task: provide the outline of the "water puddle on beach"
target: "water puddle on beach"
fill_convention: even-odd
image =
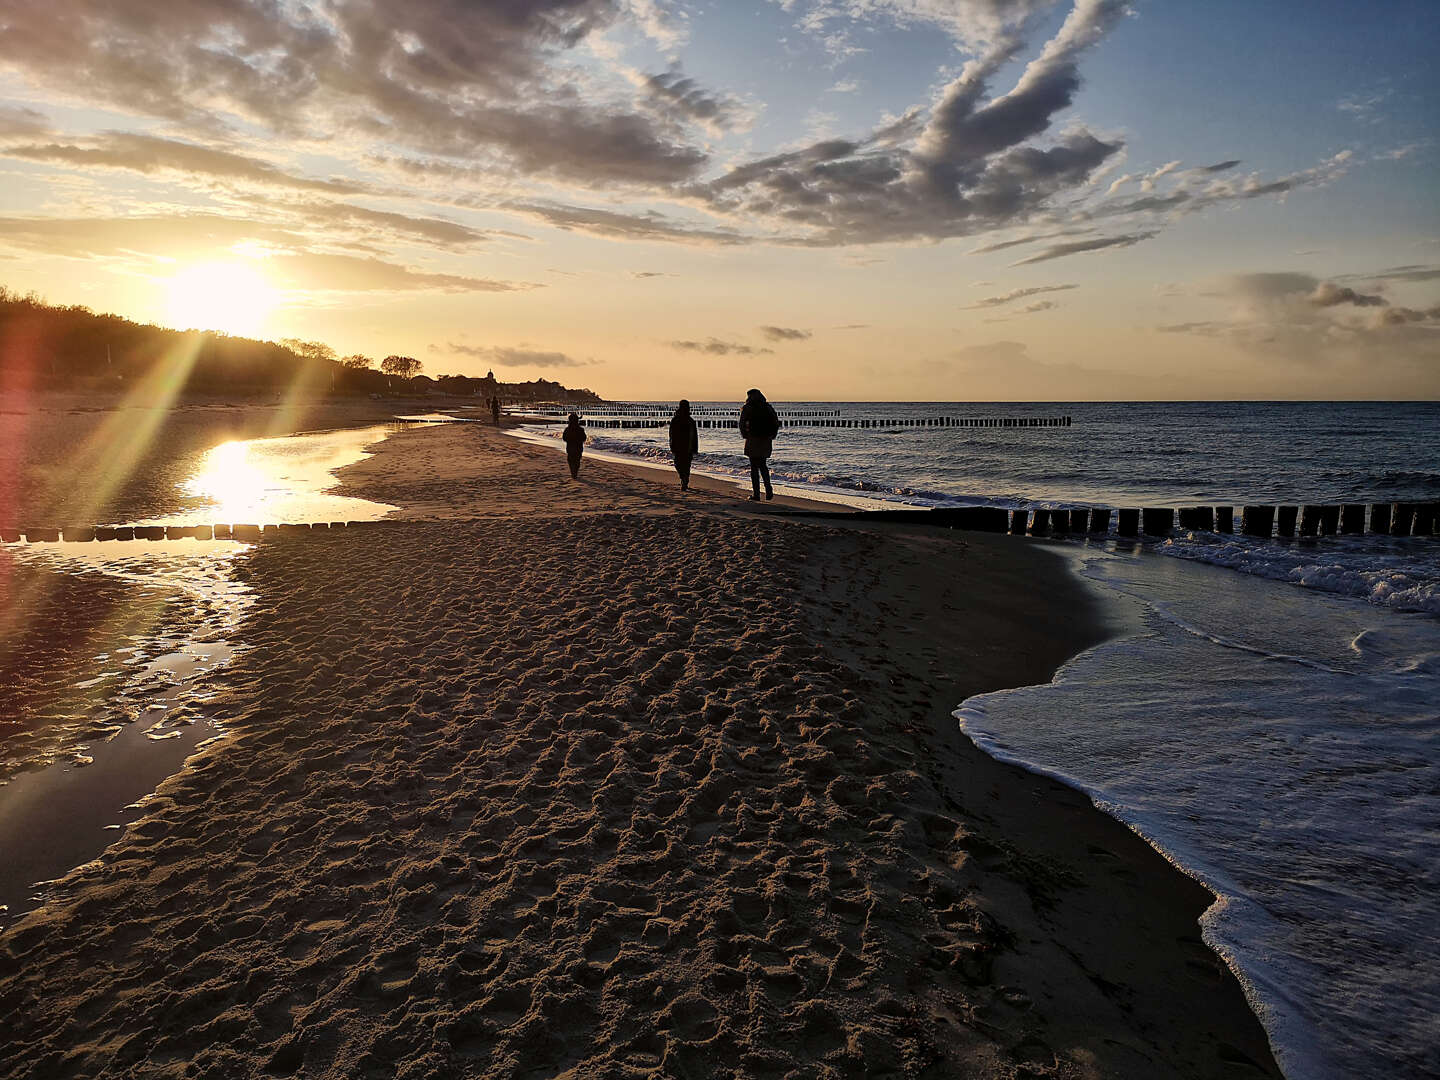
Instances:
[[[224,734],[208,713],[211,677],[245,648],[238,632],[254,593],[234,571],[253,548],[240,542],[184,540],[0,545],[0,588],[8,610],[0,632],[0,675],[13,675],[0,697],[0,927],[44,901],[46,883],[97,857],[142,809],[152,792],[199,748]],[[336,469],[365,457],[364,449],[394,429],[386,426],[228,443],[212,448],[178,495],[185,510],[148,519],[169,524],[256,523],[380,519],[393,507],[332,494]]]
[[[1072,549],[1085,578],[1139,609],[1142,631],[1098,646],[1068,663],[1049,684],[972,697],[956,713],[966,734],[991,755],[1052,775],[1084,791],[1220,897],[1202,920],[1205,937],[1239,974],[1288,1076],[1321,1078],[1431,1076],[1440,990],[1440,839],[1440,756],[1440,620],[1357,599],[1110,544]]]
[[[337,483],[335,471],[369,456],[364,448],[384,439],[398,425],[373,426],[222,443],[205,453],[198,471],[181,485],[181,509],[132,524],[255,524],[377,520],[396,508],[332,492]]]

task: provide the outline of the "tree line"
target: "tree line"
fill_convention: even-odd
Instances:
[[[505,401],[600,401],[590,390],[573,390],[548,380],[508,383],[457,375],[425,376],[420,359],[394,354],[378,360],[359,354],[340,356],[325,343],[292,339],[270,342],[212,332],[183,331],[142,323],[83,307],[49,305],[33,293],[23,295],[0,284],[0,387],[120,392],[150,376],[165,376],[180,383],[173,388],[182,394],[247,396],[297,389],[317,394],[421,396],[436,392],[457,396],[498,395]]]

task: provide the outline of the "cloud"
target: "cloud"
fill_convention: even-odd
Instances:
[[[1157,235],[1156,229],[1143,232],[1103,237],[1099,237],[1050,246],[1038,253],[1010,264],[1014,266],[1029,265],[1077,254],[1122,247],[1128,247]]]
[[[1048,131],[1056,115],[1071,105],[1080,86],[1079,57],[1102,39],[1128,9],[1122,0],[1077,0],[1068,17],[1008,92],[986,100],[990,82],[1018,53],[1024,41],[1014,35],[1043,4],[879,4],[890,16],[941,23],[963,38],[995,42],[942,90],[927,116],[915,109],[857,139],[821,139],[801,148],[738,165],[716,179],[689,189],[720,213],[779,222],[807,233],[788,242],[830,245],[941,238],[976,234],[1024,222],[1061,194],[1081,187],[1124,144],[1102,139],[1079,127],[1068,128],[1043,147],[1031,142]]]
[[[499,292],[522,291],[542,287],[537,284],[507,281],[444,273],[427,272],[379,259],[324,253],[277,254],[264,260],[264,272],[277,286],[312,291],[380,291]]]
[[[1380,295],[1369,295],[1358,293],[1351,288],[1337,285],[1331,282],[1320,282],[1308,296],[1309,302],[1318,307],[1330,307],[1342,304],[1350,304],[1361,307],[1385,306],[1388,302]]]
[[[651,107],[658,108],[663,114],[700,125],[715,134],[742,129],[752,122],[754,113],[735,98],[704,89],[693,78],[685,76],[678,68],[672,68],[667,72],[638,77],[641,89]]]
[[[0,217],[0,245],[69,258],[139,258],[190,260],[215,257],[243,243],[286,248],[302,244],[300,233],[271,224],[242,217],[230,217],[218,214],[184,213],[111,218]]]
[[[852,331],[866,329],[870,328],[871,324],[865,323],[853,323],[835,327],[835,329],[845,331]]]
[[[676,276],[670,273],[653,271],[630,271],[630,277],[637,279],[648,279],[666,277],[671,277]]]
[[[651,114],[628,110],[598,88],[582,66],[560,62],[566,53],[618,21],[659,14],[659,6],[608,0],[541,0],[476,3],[465,0],[412,0],[400,6],[369,1],[329,5],[192,0],[178,5],[118,4],[103,0],[67,0],[63,7],[24,4],[6,11],[5,52],[10,68],[35,85],[66,96],[186,125],[191,130],[227,131],[253,125],[291,140],[322,139],[337,131],[431,154],[491,158],[497,168],[597,183],[671,183],[695,176],[709,161],[704,149],[679,139]]]
[[[766,339],[773,342],[790,341],[801,341],[811,339],[812,331],[769,325],[760,326],[761,333]]]
[[[1211,321],[1197,321],[1176,324],[1160,325],[1153,328],[1156,332],[1175,334],[1197,334],[1205,336],[1214,336],[1225,328],[1227,324]]]
[[[121,218],[0,218],[0,245],[75,259],[104,259],[147,260],[157,265],[231,257],[247,247],[267,252],[259,264],[274,284],[284,288],[339,291],[409,291],[423,289],[447,292],[492,292],[525,291],[540,285],[421,270],[379,258],[306,251],[304,235],[297,231],[250,219],[212,214],[176,214]]]
[[[1356,121],[1367,124],[1379,123],[1383,118],[1381,107],[1392,96],[1393,91],[1387,89],[1375,93],[1350,95],[1337,103],[1336,108]]]
[[[49,134],[52,130],[49,118],[41,112],[25,107],[0,105],[0,138],[9,137],[30,137]]]
[[[965,309],[978,309],[995,307],[1007,304],[1019,299],[1046,293],[1070,290],[1079,287],[1075,284],[1060,284],[1047,286],[1037,286],[1016,289],[1003,294],[984,298],[964,306]]]
[[[1392,267],[1370,274],[1347,275],[1339,280],[1419,282],[1440,280],[1440,266],[1417,264]]]
[[[1055,7],[1059,0],[839,0],[778,0],[785,9],[799,12],[798,27],[804,32],[825,39],[837,35],[836,25],[884,21],[900,27],[933,26],[947,33],[958,44],[972,48],[993,47],[996,42],[1019,34],[1038,16]]]
[[[595,360],[579,360],[561,351],[545,350],[525,345],[513,347],[499,346],[474,346],[451,342],[445,347],[453,354],[478,359],[504,367],[569,368],[595,365]],[[432,346],[432,351],[439,351],[438,346]]]
[[[1440,321],[1440,305],[1428,309],[1420,310],[1402,307],[1388,307],[1374,314],[1371,324],[1378,327],[1401,326],[1412,323],[1430,323]]]
[[[193,0],[178,5],[64,0],[62,5],[12,4],[1,31],[8,75],[50,100],[127,112],[153,131],[159,122],[188,132],[186,140],[133,132],[56,136],[45,116],[25,109],[0,111],[0,135],[26,141],[9,152],[62,167],[119,169],[223,191],[252,186],[319,197],[389,197],[420,192],[460,207],[517,214],[607,239],[718,245],[760,242],[815,247],[934,241],[1025,229],[1032,238],[980,246],[980,252],[1058,236],[1094,243],[1074,230],[1102,217],[1121,218],[1108,229],[1138,243],[1180,214],[1328,182],[1346,168],[1347,154],[1290,176],[1231,176],[1238,158],[1182,170],[1177,159],[1143,176],[1141,199],[1124,199],[1131,176],[1100,184],[1124,159],[1125,142],[1067,117],[1081,88],[1081,65],[1131,10],[1126,0],[778,0],[806,32],[842,56],[880,24],[941,30],[970,58],[931,97],[850,136],[821,138],[722,165],[706,139],[742,129],[753,119],[753,105],[698,82],[668,57],[687,35],[686,4],[661,0],[411,0],[401,5],[364,0],[335,4]],[[496,234],[421,216],[409,220],[316,209],[307,222],[341,221],[354,252],[375,239],[457,249]],[[638,30],[667,52],[668,69],[646,74],[620,64],[614,37]],[[335,176],[308,176],[314,160],[337,160]],[[246,205],[244,214],[269,220],[283,208]],[[1067,14],[1047,40],[1039,36],[1062,6]],[[830,90],[845,93],[853,80],[835,79]]]
[[[168,171],[213,179],[336,194],[358,194],[365,190],[364,186],[351,181],[316,179],[296,176],[269,162],[253,157],[178,140],[123,132],[108,132],[100,135],[70,143],[29,144],[9,147],[0,152],[8,156],[86,168],[108,168],[133,171],[148,175]]]
[[[669,342],[671,347],[679,350],[704,353],[710,355],[752,355],[773,354],[774,350],[766,347],[758,347],[711,338],[707,341],[677,340]]]
[[[1322,370],[1332,386],[1343,387],[1348,394],[1393,393],[1402,396],[1433,396],[1440,371],[1440,337],[1435,328],[1440,319],[1440,305],[1427,308],[1390,306],[1384,297],[1360,293],[1301,271],[1234,274],[1208,283],[1199,296],[1229,304],[1228,318],[1157,327],[1161,332],[1198,334],[1224,340],[1228,349],[1285,365],[1296,378]]]
[[[379,211],[347,203],[308,203],[292,208],[309,225],[327,228],[354,227],[366,233],[378,232],[400,240],[420,240],[437,247],[452,249],[461,249],[490,241],[498,236],[517,238],[518,234],[495,230],[476,229],[447,219],[412,216],[388,211]]]
[[[578,231],[609,238],[637,241],[664,241],[706,245],[735,245],[749,242],[748,238],[733,230],[708,228],[680,223],[657,212],[632,214],[587,207],[553,204],[515,202],[506,204],[506,209],[541,220],[557,228]]]

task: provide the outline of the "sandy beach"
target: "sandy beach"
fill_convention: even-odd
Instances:
[[[561,455],[474,424],[400,431],[343,474],[343,493],[401,506],[395,520],[340,532],[266,538],[239,566],[256,597],[240,628],[245,649],[214,677],[207,712],[228,731],[170,779],[101,858],[69,874],[48,904],[0,934],[0,1074],[9,1077],[1160,1077],[1278,1076],[1263,1033],[1229,970],[1200,942],[1196,920],[1211,896],[1068,787],[994,762],[961,737],[950,711],[969,694],[1037,682],[1119,626],[1044,544],[1018,538],[783,518],[793,500],[751,506],[732,486],[700,481],[683,497],[667,474],[590,460],[571,482]]]

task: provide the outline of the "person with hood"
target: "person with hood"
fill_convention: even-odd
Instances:
[[[688,490],[693,457],[698,453],[698,435],[697,424],[690,412],[690,403],[682,398],[670,421],[669,428],[669,443],[682,492]]]
[[[745,441],[744,452],[751,464],[752,501],[760,501],[760,486],[763,478],[766,500],[773,499],[773,491],[767,461],[773,450],[772,442],[780,427],[778,416],[759,389],[752,388],[747,393],[747,399],[740,412],[739,431]]]
[[[562,437],[566,444],[566,451],[569,468],[573,479],[577,479],[584,446],[587,436],[576,413],[571,412],[568,417],[567,425],[564,430]]]

